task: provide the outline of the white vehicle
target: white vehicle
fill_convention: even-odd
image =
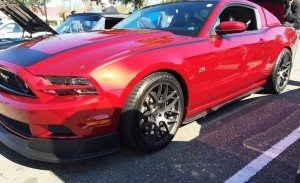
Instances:
[[[5,23],[0,26],[0,39],[7,39],[16,38],[20,38],[24,37],[25,32],[23,28],[16,23],[16,22],[11,21],[6,23]]]

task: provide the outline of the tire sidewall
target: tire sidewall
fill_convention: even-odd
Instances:
[[[286,48],[284,48],[279,55],[277,59],[270,75],[267,80],[266,86],[266,90],[271,93],[278,94],[276,93],[281,93],[286,87],[288,83],[288,82],[283,86],[281,87],[278,86],[277,81],[277,74],[280,66],[283,61],[284,56],[287,54],[289,55],[290,59],[292,58],[291,55],[290,51]],[[291,68],[290,66],[289,73],[287,80],[288,79],[289,81],[289,79],[291,72]],[[292,65],[292,61],[291,59],[291,63]]]
[[[281,53],[279,58],[277,62],[276,61],[276,66],[273,72],[274,72],[273,75],[273,80],[276,92],[280,93],[281,92],[286,88],[288,82],[283,86],[282,87],[278,86],[277,81],[277,75],[279,68],[283,61],[283,59],[287,53],[291,60],[291,55],[288,49],[284,49]],[[291,67],[290,66],[288,78],[287,77],[288,81],[290,76],[291,71]],[[291,63],[292,65],[292,62]]]
[[[139,120],[140,120],[138,112],[135,113],[136,116],[131,116],[132,121],[123,121],[123,123],[129,123],[130,127],[132,134],[133,139],[139,148],[145,151],[152,152],[156,151],[162,148],[168,144],[173,138],[177,131],[179,126],[182,121],[184,109],[184,101],[183,92],[179,83],[174,76],[168,73],[164,72],[159,72],[150,75],[142,80],[134,89],[138,88],[138,91],[133,90],[128,98],[133,99],[134,105],[128,108],[128,106],[124,107],[123,111],[134,110],[134,111],[139,111],[145,98],[150,91],[157,86],[161,84],[167,84],[171,85],[177,90],[180,97],[180,110],[181,112],[179,118],[179,122],[173,127],[172,132],[169,137],[163,140],[162,143],[153,143],[149,144],[144,138],[139,128],[140,128]]]

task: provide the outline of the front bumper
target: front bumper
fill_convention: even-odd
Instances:
[[[64,103],[60,100],[53,100],[45,102],[37,99],[15,96],[0,92],[0,142],[19,153],[27,157],[32,159],[50,162],[71,162],[109,154],[120,151],[117,131],[112,122],[103,126],[82,126],[83,122],[96,116],[104,116],[113,121],[112,117],[115,110],[110,103],[108,98],[104,97],[90,97],[80,98],[80,100],[68,99],[65,98]],[[71,132],[71,136],[59,133],[51,133],[50,126],[55,126],[64,127]],[[31,133],[21,133],[26,131]]]
[[[45,161],[58,162],[66,162],[84,159],[111,153],[119,150],[117,132],[118,115],[120,110],[114,106],[119,97],[109,92],[102,92],[101,95],[71,95],[57,96],[43,91],[49,84],[42,76],[34,76],[24,68],[6,61],[1,61],[0,67],[1,69],[1,85],[6,87],[0,88],[0,142],[2,142],[12,149],[29,158]],[[15,90],[22,88],[16,88],[14,84],[17,80],[10,79],[17,76],[24,82],[33,93],[33,97],[28,97],[22,94],[16,94]],[[13,93],[5,88],[14,89]]]
[[[105,135],[90,138],[78,139],[63,140],[57,139],[51,139],[31,138],[27,140],[17,136],[11,133],[4,128],[0,124],[0,141],[4,144],[22,155],[32,159],[49,162],[62,163],[73,162],[113,153],[120,151],[118,144],[118,137],[117,133],[113,133]]]

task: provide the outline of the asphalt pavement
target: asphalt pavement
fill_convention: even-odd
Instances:
[[[67,164],[55,164],[36,161],[28,159],[11,150],[0,143],[0,182],[8,183],[13,182],[29,183],[62,182],[83,182],[87,183],[92,182],[202,182],[251,182],[294,183],[300,161],[300,69],[300,50],[299,50],[287,89],[281,95],[272,95],[261,92],[225,107],[209,115],[205,118],[181,127],[171,144],[159,152],[151,154],[146,154],[125,150],[119,153],[77,163]]]

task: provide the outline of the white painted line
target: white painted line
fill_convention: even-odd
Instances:
[[[189,124],[179,128],[178,131],[175,136],[173,140],[173,141],[182,142],[189,142],[196,138],[200,135],[201,127],[202,126],[195,121]]]
[[[255,175],[264,167],[270,162],[274,159],[286,149],[300,138],[300,126],[296,129],[290,134],[266,151],[239,171],[234,175],[228,179],[225,183],[242,183],[247,181],[252,177]]]

